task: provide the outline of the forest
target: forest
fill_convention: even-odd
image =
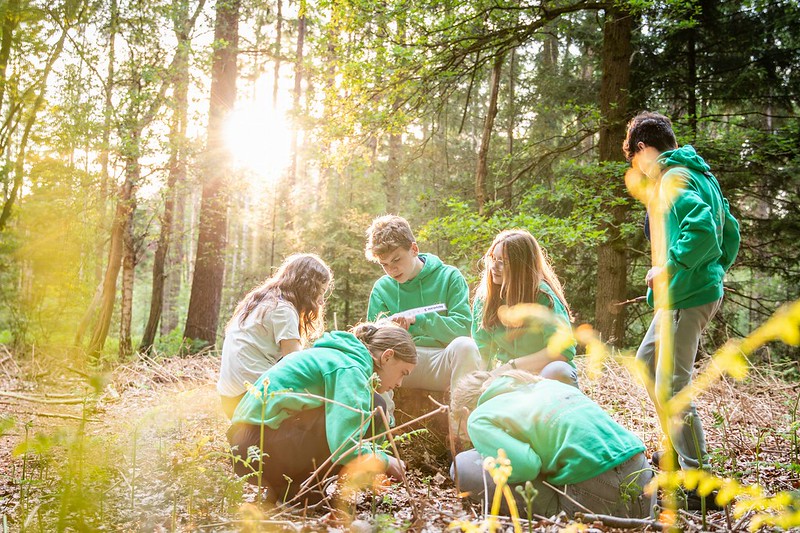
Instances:
[[[800,420],[800,42],[800,2],[793,0],[58,0],[0,0],[0,510],[3,531],[257,531],[618,530],[756,531],[800,528]],[[365,257],[366,231],[375,217],[389,213],[408,219],[421,249],[460,269],[474,295],[488,248],[499,231],[515,228],[529,230],[547,252],[573,314],[580,389],[644,442],[649,457],[662,443],[659,416],[629,363],[654,316],[644,297],[652,247],[644,233],[646,207],[626,188],[627,163],[622,148],[628,121],[645,109],[670,116],[679,145],[692,145],[709,164],[740,227],[741,247],[724,281],[724,303],[703,334],[692,392],[707,433],[711,469],[670,483],[707,484],[729,495],[724,510],[697,514],[674,508],[640,522],[615,523],[596,516],[537,516],[522,509],[503,519],[460,496],[449,476],[451,453],[441,422],[448,398],[423,395],[408,418],[425,417],[393,436],[409,472],[403,483],[348,486],[316,508],[266,504],[258,490],[233,476],[225,433],[228,427],[216,390],[224,332],[240,300],[295,252],[317,253],[333,270],[332,290],[324,305],[325,331],[344,330],[366,319],[370,292],[383,270]]]

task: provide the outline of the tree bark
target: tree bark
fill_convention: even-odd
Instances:
[[[131,209],[131,200],[133,196],[134,185],[131,180],[126,179],[120,190],[114,217],[112,224],[111,240],[106,270],[104,277],[100,309],[100,313],[97,320],[88,349],[90,355],[97,356],[103,348],[109,330],[116,294],[116,284],[122,260],[123,234],[128,216]]]
[[[500,55],[495,58],[492,69],[490,83],[490,93],[488,107],[483,129],[481,143],[479,148],[475,180],[475,190],[476,200],[480,214],[485,214],[485,205],[488,200],[488,189],[487,185],[488,169],[488,154],[494,122],[497,112],[497,105],[502,65],[504,56]]]
[[[219,46],[215,48],[213,58],[207,147],[206,149],[198,239],[191,293],[184,337],[205,346],[215,344],[224,276],[228,198],[225,183],[226,175],[230,168],[230,154],[223,140],[223,121],[233,107],[236,97],[239,0],[231,0],[227,2],[218,2],[216,8],[215,41]]]
[[[130,206],[124,224],[122,235],[122,271],[120,317],[119,344],[118,351],[121,361],[132,353],[131,327],[134,278],[134,270],[136,262],[133,229],[133,217],[136,207],[135,195],[131,195]],[[133,183],[138,183],[139,173],[138,159],[131,159],[126,164],[126,174],[132,175],[128,179]]]
[[[189,17],[188,11],[175,21],[175,33],[178,41],[173,79],[174,110],[170,136],[171,146],[165,203],[158,244],[154,257],[151,302],[148,319],[139,348],[141,352],[149,351],[153,345],[165,302],[166,265],[171,246],[171,236],[175,229],[174,216],[176,197],[184,192],[180,186],[186,181],[186,158],[185,154],[188,105],[190,36],[196,20],[206,0],[200,0],[193,17]],[[177,296],[174,284],[166,294]],[[177,290],[180,286],[180,277],[177,277]],[[172,331],[174,325],[166,331]]]
[[[286,230],[291,231],[294,225],[293,214],[293,195],[297,182],[299,155],[299,119],[301,112],[302,83],[304,74],[303,64],[305,35],[306,31],[305,0],[300,1],[300,12],[298,18],[298,31],[296,47],[295,72],[293,95],[293,104],[292,108],[293,118],[290,147],[290,153],[291,161],[284,191],[284,204],[283,209],[286,214]]]
[[[600,94],[601,127],[599,141],[599,160],[603,162],[622,161],[621,144],[625,136],[630,73],[630,59],[632,52],[631,40],[633,25],[632,15],[620,9],[613,3],[606,8],[602,54],[602,74]],[[621,238],[619,229],[626,219],[629,209],[627,203],[610,208],[611,220],[603,225],[607,237],[606,241],[598,246],[597,286],[595,307],[596,319],[596,328],[604,340],[616,346],[620,346],[624,336],[624,306],[614,305],[626,299],[627,257],[626,244]],[[626,198],[623,179],[613,174],[606,185],[619,198]]]

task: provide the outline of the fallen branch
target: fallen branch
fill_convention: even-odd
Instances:
[[[42,417],[59,418],[89,422],[98,423],[102,421],[92,418],[85,418],[80,416],[65,414],[52,413],[40,412],[30,413]]]
[[[604,525],[609,527],[625,529],[635,529],[648,528],[657,531],[663,531],[664,525],[657,521],[648,519],[628,518],[599,514],[576,512],[575,519],[585,523],[600,522]]]
[[[74,398],[52,399],[40,398],[17,393],[12,392],[0,391],[0,396],[8,397],[30,402],[46,404],[56,404],[69,405],[82,404],[87,399],[83,398]]]

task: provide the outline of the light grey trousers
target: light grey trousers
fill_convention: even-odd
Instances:
[[[701,337],[705,327],[720,307],[722,299],[710,303],[686,309],[667,310],[661,309],[657,310],[636,354],[636,358],[644,363],[654,383],[654,390],[647,390],[658,409],[660,397],[670,399],[690,383]],[[706,444],[702,424],[694,404],[690,403],[683,413],[679,424],[662,429],[669,434],[678,457],[681,468],[697,468],[708,464]],[[662,322],[664,314],[668,315],[673,347],[672,354],[668,354],[661,350],[662,335]]]
[[[402,387],[435,391],[448,391],[464,376],[469,373],[483,368],[483,362],[477,345],[471,337],[462,336],[455,339],[445,348],[417,347],[418,362],[415,368],[403,381]],[[387,411],[392,418],[395,406],[393,399],[393,391],[389,391],[381,395],[387,403]]]
[[[588,480],[571,485],[557,486],[556,490],[545,484],[541,476],[531,481],[538,493],[532,503],[532,513],[549,517],[564,510],[571,518],[577,510],[623,517],[635,517],[642,518],[650,515],[651,498],[642,492],[653,476],[653,471],[644,453],[640,452],[629,460]],[[458,474],[457,485],[459,491],[468,493],[471,500],[477,502],[485,502],[487,512],[496,487],[490,475],[483,467],[483,457],[473,449],[458,454],[451,468],[451,478]],[[525,483],[510,484],[521,519],[527,517],[527,508],[525,499],[516,490],[517,485],[524,488]],[[503,513],[509,512],[504,502]]]

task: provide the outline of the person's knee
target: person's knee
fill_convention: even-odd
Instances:
[[[466,493],[471,500],[478,501],[482,498],[484,490],[484,478],[483,459],[475,449],[473,449],[457,454],[451,466],[450,473],[451,477],[457,482],[457,487],[460,492]]]
[[[541,377],[552,380],[556,380],[569,385],[578,386],[577,375],[577,371],[575,367],[563,361],[553,361],[545,366],[540,373]]]
[[[457,364],[469,366],[474,366],[476,370],[481,367],[482,360],[479,349],[475,341],[470,337],[462,336],[455,339],[451,342],[448,348]]]

